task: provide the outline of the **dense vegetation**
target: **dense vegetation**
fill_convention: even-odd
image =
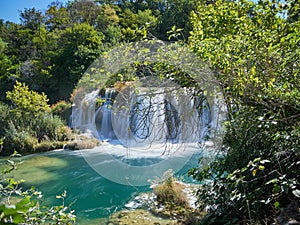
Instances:
[[[185,39],[190,29],[188,17],[190,12],[195,6],[194,1],[139,1],[135,2],[127,1],[89,1],[84,0],[71,2],[65,5],[58,2],[52,2],[44,13],[34,8],[20,11],[20,24],[7,21],[0,20],[0,101],[2,102],[0,107],[1,117],[0,137],[5,137],[2,154],[11,154],[15,148],[22,153],[48,150],[62,146],[61,141],[69,139],[69,130],[63,126],[66,124],[53,114],[60,114],[70,107],[69,101],[72,92],[80,78],[93,61],[112,46],[124,42],[137,41],[147,37],[155,36],[166,40],[169,35],[165,33],[175,25],[184,28],[182,32],[186,34]],[[14,89],[15,95],[9,94],[14,88],[15,82],[22,82],[17,84],[18,90]],[[42,109],[35,104],[40,101],[46,106]],[[36,93],[43,93],[40,99],[35,99],[40,95]],[[17,100],[18,95],[24,96]],[[51,110],[47,110],[52,105]],[[51,144],[47,141],[52,140]]]
[[[44,93],[40,94],[34,91],[29,90],[28,86],[23,83],[16,81],[16,83],[13,90],[7,92],[7,100],[10,100],[12,104],[8,105],[0,102],[0,122],[1,126],[0,131],[0,137],[4,138],[3,150],[0,152],[5,155],[10,155],[16,150],[22,154],[52,150],[58,148],[62,148],[63,142],[71,139],[71,130],[66,125],[62,118],[57,115],[54,115],[57,110],[58,105],[62,106],[63,103],[56,104],[51,109],[46,95]]]
[[[1,61],[0,70],[0,100],[5,101],[5,92],[12,89],[13,84],[17,80],[24,82],[32,89],[39,92],[43,92],[50,98],[50,103],[54,103],[60,100],[68,100],[72,91],[85,70],[99,55],[110,47],[122,42],[136,41],[146,37],[150,38],[154,36],[167,41],[167,32],[174,26],[185,28],[181,31],[186,39],[191,28],[188,21],[189,14],[194,7],[196,1],[188,0],[175,0],[165,1],[161,0],[151,1],[92,1],[82,0],[71,2],[65,5],[58,2],[52,2],[44,13],[36,9],[24,9],[20,14],[21,25],[6,21],[0,20],[0,57]]]
[[[44,13],[35,9],[25,9],[20,13],[21,23],[17,24],[7,21],[0,20],[0,102],[0,134],[7,152],[17,149],[25,152],[32,151],[40,144],[48,140],[59,141],[67,139],[68,132],[60,118],[51,114],[67,104],[58,102],[62,100],[68,101],[74,88],[88,66],[110,47],[121,43],[156,37],[161,39],[176,38],[188,43],[191,49],[208,64],[220,83],[225,97],[228,114],[223,151],[217,159],[204,169],[193,169],[190,174],[202,181],[207,181],[199,191],[199,208],[210,208],[203,224],[270,224],[280,212],[280,208],[285,207],[294,201],[299,208],[300,154],[300,66],[300,23],[299,19],[300,5],[297,0],[277,1],[262,0],[255,3],[246,0],[232,1],[157,0],[153,1],[97,1],[77,0],[64,5],[57,2],[50,4]],[[51,108],[49,104],[57,104]]]
[[[193,28],[190,38],[190,44],[192,48],[201,58],[210,63],[212,69],[221,83],[227,103],[228,111],[228,119],[224,145],[225,157],[221,157],[204,170],[195,170],[191,173],[200,180],[211,179],[199,192],[201,207],[211,206],[205,224],[234,224],[239,223],[256,224],[271,224],[282,206],[283,208],[295,201],[299,209],[300,153],[300,90],[299,57],[300,37],[299,4],[284,4],[280,2],[260,1],[258,5],[247,1],[230,2],[216,1],[213,5],[200,4],[195,12],[191,16]]]

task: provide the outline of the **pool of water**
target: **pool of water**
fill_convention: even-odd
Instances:
[[[66,204],[72,203],[72,209],[74,209],[78,224],[104,224],[108,217],[113,213],[119,210],[124,209],[126,204],[141,192],[146,192],[150,191],[150,184],[142,186],[138,186],[126,185],[114,182],[100,175],[86,160],[86,155],[94,154],[98,149],[93,150],[86,150],[76,151],[60,150],[26,156],[22,158],[23,162],[15,173],[16,179],[24,179],[27,187],[35,186],[43,193],[46,205],[60,204],[60,201],[55,196],[61,194],[65,189],[67,192]],[[185,175],[187,171],[198,163],[199,153],[190,158],[188,161],[177,174],[183,177],[191,182],[192,180]],[[140,160],[136,158],[130,160],[130,158],[122,159],[130,165],[143,162],[149,163],[152,159],[147,157]],[[113,162],[106,162],[106,168],[123,176],[121,171],[115,170]],[[152,163],[155,164],[158,160],[154,158]]]

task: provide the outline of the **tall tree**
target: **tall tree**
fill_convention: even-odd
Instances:
[[[45,23],[48,30],[51,31],[55,29],[64,29],[70,26],[71,26],[71,19],[69,14],[67,8],[62,5],[62,3],[56,2],[54,2],[48,6],[48,8],[45,14],[46,20],[46,22]]]
[[[56,101],[62,99],[66,100],[71,96],[69,96],[76,84],[90,64],[100,55],[102,47],[102,41],[105,37],[101,32],[97,32],[93,26],[83,23],[81,24],[75,24],[71,27],[61,31],[56,34],[59,38],[57,46],[51,59],[52,64],[50,72],[51,75],[49,87],[51,89],[51,93],[47,93],[52,101]]]
[[[72,23],[86,23],[92,26],[95,26],[97,18],[100,13],[100,7],[95,1],[87,0],[75,0],[75,1],[68,4],[68,11],[70,15]]]
[[[39,29],[39,27],[43,24],[44,20],[44,16],[41,11],[37,10],[34,8],[25,8],[24,10],[20,12],[20,17],[21,23],[25,28],[29,28],[32,32],[34,32]]]

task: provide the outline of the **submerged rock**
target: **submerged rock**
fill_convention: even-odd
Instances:
[[[109,219],[108,225],[173,225],[178,224],[177,221],[178,220],[162,218],[157,216],[146,210],[141,209],[138,209],[134,210],[125,210],[112,214]]]

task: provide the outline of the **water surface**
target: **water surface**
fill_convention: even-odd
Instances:
[[[67,192],[66,204],[71,203],[77,217],[78,224],[105,224],[109,215],[119,210],[124,209],[126,204],[141,192],[146,192],[150,191],[149,185],[143,186],[136,186],[124,185],[117,183],[105,178],[96,172],[86,161],[83,155],[92,153],[96,150],[69,151],[67,150],[59,150],[50,152],[37,154],[26,156],[22,158],[23,162],[15,173],[16,179],[25,179],[25,186],[29,187],[34,186],[43,192],[45,204],[47,205],[62,204],[55,196],[61,194],[65,189]],[[157,158],[142,158],[139,160],[135,158],[131,160],[129,158],[120,160],[127,162],[131,165],[135,163],[147,163],[156,163]],[[195,155],[183,168],[178,174],[182,175],[193,166],[196,166],[199,155]],[[109,170],[114,170],[114,165],[107,162]],[[113,172],[118,173],[118,171]]]

